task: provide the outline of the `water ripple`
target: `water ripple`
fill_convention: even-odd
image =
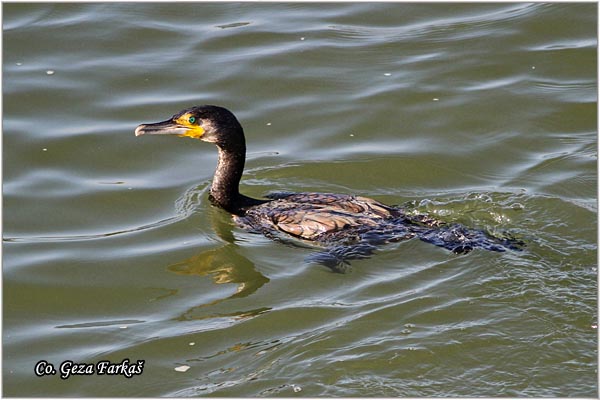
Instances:
[[[151,3],[3,4],[4,116],[3,354],[4,394],[11,396],[167,396],[210,395],[222,397],[275,396],[334,397],[597,396],[597,7],[591,3],[422,4],[412,3]],[[495,233],[510,232],[528,242],[525,251],[498,254],[479,251],[459,257],[414,239],[382,248],[374,257],[352,263],[352,272],[341,276],[304,261],[314,249],[287,246],[238,229],[228,214],[211,206],[206,196],[217,158],[210,144],[172,138],[134,138],[137,124],[164,119],[185,107],[206,102],[231,107],[244,126],[249,154],[242,191],[256,197],[275,190],[327,191],[359,194]],[[40,358],[58,364],[67,358],[86,363],[145,358],[145,373],[130,380],[97,376],[36,378],[31,371]]]

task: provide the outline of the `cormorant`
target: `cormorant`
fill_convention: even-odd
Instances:
[[[426,215],[408,215],[402,208],[390,206],[366,197],[343,194],[315,193],[278,193],[267,195],[265,199],[255,199],[239,193],[239,185],[245,164],[246,150],[244,131],[234,114],[225,108],[212,105],[204,105],[184,109],[165,121],[139,125],[135,131],[135,135],[175,135],[197,139],[216,144],[218,151],[218,161],[209,196],[212,203],[231,213],[238,224],[252,232],[261,233],[268,237],[284,241],[291,238],[310,242],[325,249],[309,258],[340,272],[344,271],[350,259],[367,258],[380,244],[404,240],[415,237],[460,254],[468,253],[474,248],[482,248],[494,251],[503,251],[507,249],[519,249],[524,243],[509,236],[501,238],[492,236],[480,230],[470,229],[458,224],[449,225]]]

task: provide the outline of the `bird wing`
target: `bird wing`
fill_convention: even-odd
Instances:
[[[244,217],[238,218],[238,224],[268,231],[273,230],[280,231],[301,239],[312,240],[318,240],[321,235],[345,230],[352,231],[352,228],[375,227],[383,220],[397,216],[400,211],[366,197],[338,194],[308,193],[281,193],[270,195],[274,200],[259,206],[250,208]]]
[[[301,210],[289,210],[276,214],[271,220],[278,229],[298,237],[311,240],[324,233],[339,231],[353,227],[368,225],[371,226],[376,224],[370,218],[361,218],[360,216],[328,210],[320,209],[313,209]]]
[[[342,194],[316,193],[296,193],[292,194],[284,194],[274,197],[291,203],[302,204],[309,204],[316,208],[325,207],[329,210],[361,215],[371,217],[387,218],[397,216],[398,210],[372,199],[366,197]]]

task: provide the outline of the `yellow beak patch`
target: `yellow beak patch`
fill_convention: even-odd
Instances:
[[[174,120],[175,124],[176,123],[187,128],[186,132],[180,135],[180,136],[184,137],[188,137],[192,138],[197,139],[201,138],[205,131],[201,126],[190,122],[190,119],[194,120],[195,118],[191,113],[187,113]]]

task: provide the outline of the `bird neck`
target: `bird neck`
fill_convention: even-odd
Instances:
[[[213,203],[229,212],[236,214],[243,214],[245,208],[252,205],[259,204],[261,201],[244,196],[239,193],[239,183],[241,179],[244,168],[245,160],[245,143],[237,146],[233,149],[229,149],[218,146],[218,160],[217,167],[211,187],[210,192],[210,199]]]

